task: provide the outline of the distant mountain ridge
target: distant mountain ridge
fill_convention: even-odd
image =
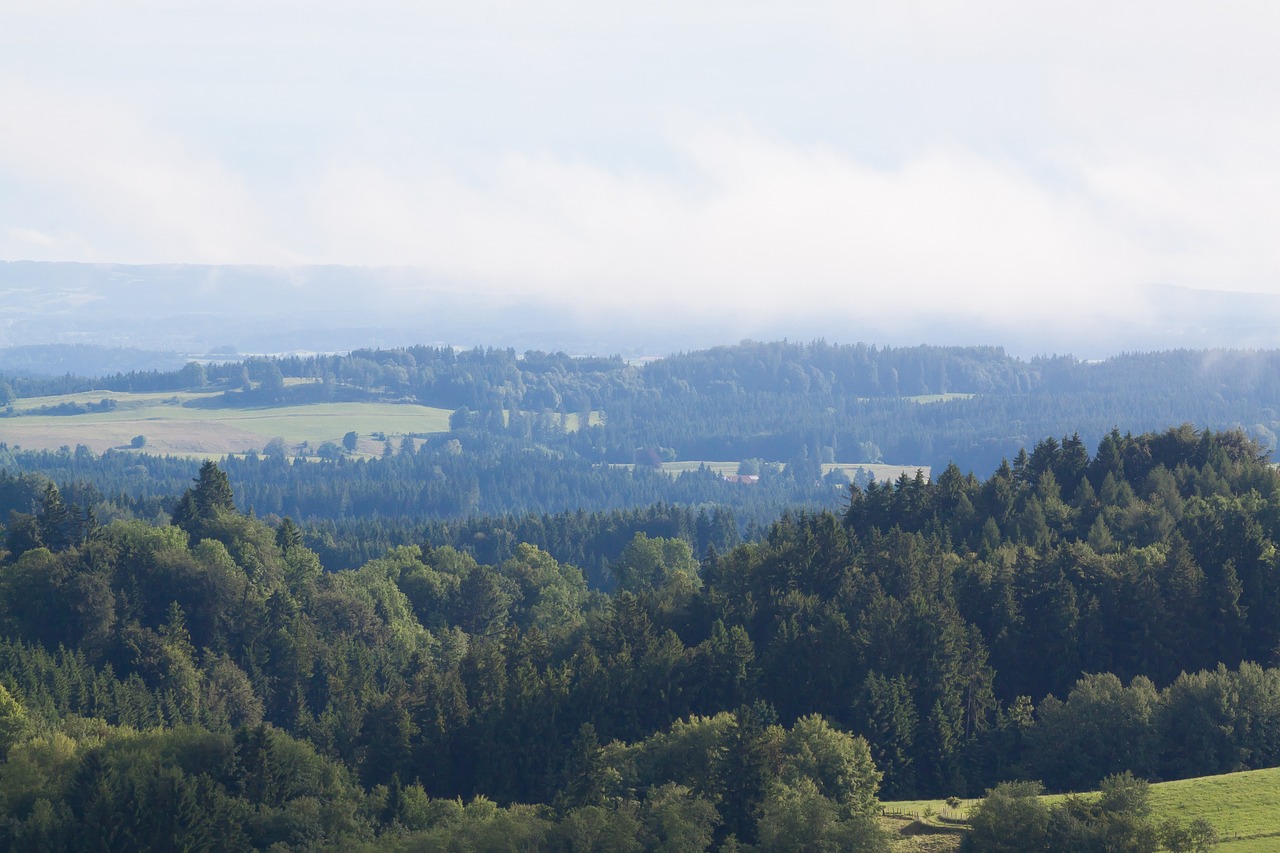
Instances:
[[[678,304],[661,304],[637,290],[634,308],[605,314],[556,296],[497,297],[405,267],[90,264],[63,262],[0,261],[0,347],[80,343],[197,355],[219,348],[251,353],[306,351],[344,352],[363,347],[387,347],[429,343],[469,347],[481,345],[590,354],[659,355],[745,339],[860,340],[892,345],[935,344],[964,345],[999,343],[1020,356],[1059,353],[1092,359],[1127,351],[1191,348],[1280,346],[1280,295],[1196,290],[1170,285],[1150,285],[1125,309],[1082,303],[1078,315],[1061,316],[1050,323],[1018,316],[956,315],[923,305],[902,316],[848,315],[817,305],[796,305],[790,313],[748,315],[732,303],[717,313],[686,311]]]
[[[37,376],[56,376],[69,375],[93,378],[138,371],[173,371],[182,367],[186,360],[182,355],[172,352],[105,346],[93,344],[41,344],[0,348],[0,375]]]

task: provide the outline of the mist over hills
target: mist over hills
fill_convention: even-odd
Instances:
[[[175,353],[177,358],[212,354],[336,351],[426,343],[567,351],[578,354],[659,355],[745,339],[864,340],[889,345],[998,343],[1019,356],[1068,352],[1082,358],[1097,358],[1120,352],[1174,348],[1271,347],[1280,342],[1274,331],[1280,318],[1280,297],[1271,294],[1199,290],[1152,284],[1111,305],[1083,301],[1078,310],[1047,323],[1032,306],[995,315],[975,309],[970,315],[924,305],[904,306],[896,312],[853,315],[821,304],[797,305],[784,313],[730,303],[714,313],[685,310],[638,289],[625,311],[554,296],[538,297],[482,291],[429,278],[425,273],[408,267],[143,265],[0,261],[0,347],[83,344]]]

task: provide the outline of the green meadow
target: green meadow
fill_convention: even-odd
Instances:
[[[1223,853],[1260,853],[1280,850],[1280,767],[1152,784],[1150,802],[1157,822],[1171,817],[1185,822],[1203,818],[1215,827],[1221,840],[1217,850]],[[957,809],[952,809],[942,800],[916,800],[883,803],[886,813],[920,817],[896,827],[900,832],[899,850],[919,849],[913,838],[924,833],[914,831],[934,826],[945,828],[947,818],[963,818],[978,799],[962,800]],[[1062,800],[1062,795],[1050,795],[1044,798],[1051,803]]]
[[[1163,783],[1152,786],[1151,804],[1159,818],[1176,817],[1182,820],[1204,818],[1216,827],[1222,842],[1217,849],[1229,853],[1248,853],[1280,850],[1280,767],[1225,775]]]
[[[215,408],[191,407],[182,404],[214,397],[217,393],[142,393],[92,392],[52,397],[19,399],[13,408],[18,416],[0,419],[0,441],[27,449],[54,449],[84,444],[96,452],[128,446],[135,435],[146,436],[146,452],[196,456],[260,451],[267,441],[280,436],[292,451],[305,442],[313,448],[326,441],[340,442],[344,434],[354,429],[360,436],[360,453],[380,453],[382,444],[369,436],[378,431],[395,440],[404,435],[447,431],[450,410],[411,404],[381,403],[331,403],[278,407]],[[106,398],[115,402],[115,409],[72,415],[21,414],[64,403],[94,404]]]

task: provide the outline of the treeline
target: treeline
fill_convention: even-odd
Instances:
[[[495,563],[507,558],[515,542],[532,542],[585,569],[597,571],[621,546],[600,550],[589,542],[598,534],[577,532],[584,506],[588,516],[649,511],[680,516],[661,529],[690,538],[702,553],[710,543],[721,549],[765,529],[787,507],[836,509],[843,500],[846,478],[837,471],[825,477],[804,477],[799,471],[766,466],[756,484],[731,483],[711,470],[692,470],[673,476],[645,466],[623,467],[598,464],[554,451],[537,439],[492,435],[467,429],[402,446],[385,458],[294,461],[283,454],[227,458],[220,464],[232,482],[239,508],[268,518],[290,517],[305,528],[308,544],[321,553],[326,568],[352,568],[398,544],[452,544]],[[0,519],[11,510],[28,513],[40,496],[41,484],[23,479],[38,474],[58,482],[81,513],[92,510],[100,519],[127,518],[154,519],[169,511],[199,466],[191,459],[116,452],[95,455],[85,447],[61,451],[13,451],[0,447]],[[659,528],[600,518],[588,526],[627,527],[633,532]],[[696,532],[712,523],[716,531]]]
[[[1141,674],[1166,684],[1183,671],[1248,660],[1271,662],[1280,638],[1280,574],[1276,573],[1272,511],[1277,502],[1275,471],[1259,447],[1239,432],[1199,432],[1187,425],[1158,434],[1105,436],[1092,459],[1077,437],[1044,440],[982,482],[950,465],[933,483],[919,478],[854,490],[844,521],[861,542],[916,554],[925,583],[952,560],[951,590],[960,612],[987,637],[1001,697],[1065,691],[1080,672],[1113,672],[1126,680]],[[1042,662],[1038,667],[1018,667],[1028,657]]]
[[[572,851],[594,837],[606,849],[695,848],[783,838],[803,818],[807,837],[856,849],[883,848],[871,817],[878,777],[866,742],[811,716],[782,724],[766,704],[725,703],[744,674],[716,662],[742,639],[720,630],[695,647],[655,629],[634,591],[613,600],[589,591],[581,572],[526,544],[501,566],[483,566],[451,549],[401,548],[352,572],[325,574],[290,521],[275,529],[235,511],[228,478],[210,462],[174,509],[174,527],[125,522],[84,528],[48,484],[36,514],[12,514],[0,576],[0,622],[7,639],[0,648],[0,724],[9,758],[0,770],[0,804],[9,848],[82,849],[86,839],[104,837],[109,849],[185,846],[206,850],[222,837],[254,848],[340,846],[376,839],[444,846],[503,838]],[[619,585],[632,590],[662,589],[672,607],[699,588],[699,568],[686,541],[635,536],[611,569]],[[688,666],[718,674],[698,685]],[[497,807],[489,799],[542,805]]]
[[[688,542],[694,554],[723,553],[743,541],[733,510],[717,507],[692,508],[667,504],[657,504],[634,509],[592,512],[582,511],[420,522],[388,523],[359,518],[330,522],[315,522],[304,531],[304,543],[317,553],[325,567],[356,567],[400,545],[421,544],[425,548],[449,546],[484,564],[497,565],[514,557],[521,545],[533,545],[558,560],[581,568],[590,588],[609,590],[615,585],[609,569],[637,534],[660,539],[679,539]],[[761,537],[767,528],[748,523],[745,536],[750,541]]]
[[[659,502],[623,509],[562,511],[554,513],[528,512],[436,518],[437,504],[397,518],[380,506],[366,516],[347,512],[331,518],[313,515],[300,527],[305,544],[318,555],[326,570],[356,568],[400,545],[451,546],[482,563],[498,564],[512,557],[520,544],[531,544],[583,570],[592,589],[610,586],[606,568],[638,532],[652,537],[685,539],[699,556],[711,549],[724,553],[744,539],[760,539],[792,493],[786,488],[779,494],[731,484],[695,472],[685,480],[699,480],[728,499],[689,505]],[[107,454],[97,458],[83,448],[78,452],[9,453],[11,465],[42,473],[11,473],[0,467],[0,518],[10,519],[12,511],[21,517],[39,513],[52,477],[58,481],[59,501],[84,525],[127,519],[164,520],[176,506],[177,498],[199,466],[188,459]],[[261,460],[223,460],[234,491],[266,479],[274,465]],[[346,473],[388,464],[379,460],[308,464],[317,484],[328,474],[331,488]],[[256,507],[237,493],[237,506],[278,523],[283,501]],[[385,477],[369,476],[364,492],[367,496],[387,487]],[[655,486],[656,495],[670,496],[660,475],[646,472],[641,475]],[[827,506],[844,499],[836,490],[824,488],[818,495]],[[734,503],[751,513],[745,525],[739,523]],[[141,499],[122,493],[132,479]],[[110,498],[112,484],[121,491]]]
[[[756,457],[798,465],[807,474],[823,462],[892,462],[987,472],[1044,436],[1077,431],[1091,447],[1119,422],[1141,432],[1185,421],[1216,429],[1239,427],[1273,448],[1280,422],[1270,402],[1280,393],[1280,351],[1180,351],[1122,355],[1093,364],[1065,356],[1017,359],[994,347],[885,347],[817,343],[753,342],[676,355],[640,366],[615,358],[576,358],[560,353],[433,347],[356,351],[346,355],[249,359],[235,364],[189,365],[177,372],[135,372],[90,381],[73,377],[0,379],[0,406],[6,389],[20,397],[97,390],[153,391],[202,389],[222,392],[187,405],[242,406],[369,400],[413,402],[457,410],[457,429],[536,439],[558,453],[591,462],[626,463],[645,459],[738,460]],[[576,415],[593,426],[569,432],[547,428],[545,414]]]
[[[0,574],[0,686],[1,733],[10,739],[0,798],[10,839],[51,838],[68,850],[113,819],[122,838],[240,826],[248,845],[461,844],[460,838],[519,836],[551,848],[591,834],[610,850],[656,845],[676,831],[687,849],[777,848],[788,837],[850,850],[883,845],[870,820],[877,797],[973,795],[1008,778],[1043,778],[1052,789],[1083,789],[1124,770],[1162,779],[1263,766],[1280,761],[1280,672],[1274,668],[1280,476],[1247,436],[1181,428],[1151,435],[1109,435],[1092,457],[1075,438],[1044,441],[984,481],[949,469],[933,484],[919,477],[853,491],[846,513],[788,513],[761,540],[695,554],[689,539],[635,532],[595,579],[526,541],[500,562],[484,563],[452,546],[401,546],[350,571],[326,572],[292,520],[268,523],[237,511],[229,476],[211,462],[172,507],[172,525],[86,518],[46,482],[34,511],[11,513]],[[583,549],[615,547],[602,520],[543,519]],[[168,802],[178,818],[157,830],[142,816]],[[148,806],[113,817],[129,799]],[[658,513],[630,524],[672,523]]]

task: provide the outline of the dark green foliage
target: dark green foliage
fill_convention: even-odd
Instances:
[[[1016,482],[1045,492],[990,513],[994,528],[1035,545],[1060,529],[1060,509],[1073,506],[1082,535],[1101,518],[1079,486],[1086,480],[1092,493],[1125,479],[1136,493],[1153,467],[1172,473],[1180,460],[1198,470],[1207,462],[1199,435],[1188,428],[1144,448],[1122,447],[1115,421],[1140,430],[1160,427],[1175,413],[1216,429],[1249,423],[1253,435],[1271,436],[1280,425],[1264,403],[1277,394],[1277,352],[1179,352],[1125,355],[1096,364],[1060,357],[1020,361],[995,348],[834,346],[820,341],[809,344],[751,342],[674,356],[637,368],[619,358],[585,359],[538,352],[420,347],[305,358],[250,359],[243,364],[187,366],[173,373],[124,374],[93,381],[68,377],[14,380],[20,396],[90,390],[225,389],[217,405],[301,404],[339,399],[412,401],[455,410],[452,434],[419,440],[405,435],[399,454],[354,463],[334,441],[322,445],[331,465],[289,465],[281,453],[223,463],[246,509],[312,524],[343,524],[377,517],[378,540],[324,556],[327,565],[354,567],[391,546],[421,542],[403,528],[429,518],[631,508],[660,502],[731,507],[741,525],[768,525],[786,506],[834,509],[840,493],[834,473],[820,479],[821,461],[864,462],[879,454],[889,461],[989,472],[1024,451]],[[154,518],[157,497],[171,498],[195,468],[190,461],[114,453],[84,460],[78,453],[15,454],[17,466],[44,473],[63,484],[90,479],[102,495],[147,503],[138,517]],[[726,482],[711,472],[689,472],[677,479],[602,465],[633,462],[638,448],[682,459],[763,460],[760,482],[750,487]],[[1153,542],[1167,525],[1162,514],[1118,519],[1113,511],[1098,526],[1100,553],[1119,520],[1131,524],[1135,535]],[[966,392],[976,397],[931,404],[905,403],[898,394]],[[569,432],[561,417],[586,412],[595,425]],[[904,524],[928,508],[903,503],[892,509]],[[1086,444],[1099,443],[1099,459],[1085,476]],[[963,504],[946,507],[955,524],[969,512]],[[987,497],[999,503],[1009,489],[998,487]],[[1071,438],[1041,440],[1041,435],[1069,433]],[[350,525],[338,538],[351,541]]]
[[[196,478],[196,485],[185,492],[179,500],[172,514],[172,523],[197,539],[202,538],[209,526],[216,522],[219,514],[235,511],[234,497],[227,475],[213,461],[206,461],[201,467]]]
[[[967,796],[1008,778],[1042,778],[1051,789],[1087,789],[1114,775],[1097,804],[1074,798],[1039,821],[1018,788],[995,788],[987,844],[999,845],[1000,828],[1022,812],[1049,849],[1201,844],[1203,827],[1149,827],[1132,774],[1165,778],[1280,764],[1280,670],[1261,667],[1276,646],[1280,477],[1242,435],[1176,430],[1148,436],[1110,435],[1097,457],[1080,456],[1074,439],[1043,443],[984,481],[948,468],[932,483],[918,476],[852,490],[846,513],[790,511],[756,541],[735,545],[728,518],[676,508],[483,520],[431,528],[439,539],[386,549],[357,568],[324,573],[304,531],[289,518],[268,522],[236,511],[228,473],[209,462],[179,501],[173,526],[83,516],[80,490],[0,480],[25,496],[0,561],[0,683],[14,702],[0,712],[10,760],[0,766],[0,828],[9,846],[79,849],[92,836],[110,845],[206,848],[211,837],[242,847],[482,846],[513,838],[543,849],[692,849],[748,843],[763,849],[883,849],[870,820],[878,794]],[[591,571],[555,554],[582,554]],[[1111,542],[1089,534],[1101,519]]]

